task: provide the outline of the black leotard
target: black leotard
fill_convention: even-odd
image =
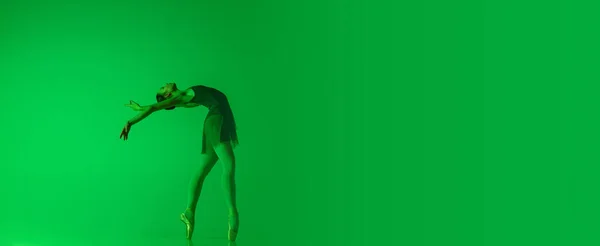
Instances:
[[[234,145],[238,145],[238,139],[234,117],[226,95],[219,90],[205,86],[198,85],[190,88],[194,91],[195,95],[190,101],[190,103],[195,103],[207,107],[209,111],[204,121],[202,153],[206,153],[208,145],[212,147],[221,142],[230,142]]]

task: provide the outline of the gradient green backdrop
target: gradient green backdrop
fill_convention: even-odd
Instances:
[[[0,3],[0,73],[1,89],[0,244],[5,245],[178,245],[183,243],[184,229],[177,216],[185,207],[188,177],[198,165],[202,122],[207,110],[198,108],[157,113],[133,128],[128,143],[117,139],[123,124],[135,114],[122,105],[132,99],[148,105],[161,84],[173,81],[184,87],[200,84],[216,87],[228,94],[238,123],[241,146],[237,147],[239,204],[242,221],[238,246],[301,245],[429,245],[436,246],[459,245],[598,245],[600,224],[598,83],[600,4],[587,1],[368,1],[364,0],[248,1],[4,1]],[[198,212],[197,241],[202,245],[226,245],[226,209],[220,183],[221,166],[217,166],[206,182]]]

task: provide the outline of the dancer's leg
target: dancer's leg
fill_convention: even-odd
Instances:
[[[215,146],[215,151],[220,161],[223,165],[223,186],[226,196],[225,195],[229,213],[229,239],[234,242],[235,240],[239,226],[239,218],[236,200],[235,166],[236,160],[233,151],[232,145],[226,141]]]
[[[203,183],[206,177],[214,166],[218,159],[217,155],[215,153],[211,148],[207,148],[207,153],[201,155],[201,160],[199,169],[194,173],[190,181],[188,197],[188,204],[187,208],[190,209],[194,213],[196,209],[199,197],[202,189]]]
[[[214,166],[218,159],[217,155],[212,148],[207,148],[206,153],[201,155],[200,166],[198,170],[194,173],[190,181],[189,188],[187,209],[182,215],[182,219],[187,226],[187,238],[191,239],[193,233],[195,218],[195,213],[197,205],[201,192],[204,180]]]

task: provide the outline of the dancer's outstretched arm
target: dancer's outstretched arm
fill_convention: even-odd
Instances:
[[[174,96],[167,99],[157,103],[147,106],[142,106],[132,101],[128,104],[124,105],[131,108],[136,111],[140,111],[140,113],[127,122],[121,133],[120,137],[127,141],[130,128],[135,124],[136,124],[150,115],[154,112],[167,108],[173,107],[183,102],[183,96]]]
[[[133,125],[141,121],[154,112],[167,108],[175,106],[182,102],[182,96],[174,96],[165,100],[146,106],[142,106],[132,101],[127,105],[136,111],[140,111],[140,113],[130,120],[128,122]]]

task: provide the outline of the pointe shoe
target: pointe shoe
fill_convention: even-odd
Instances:
[[[228,240],[232,242],[236,240],[238,232],[239,224],[239,219],[237,214],[233,215],[230,215],[229,222]]]
[[[228,234],[228,240],[232,242],[236,241],[237,235],[238,234],[237,229],[230,228],[232,227],[230,226]]]
[[[189,240],[191,240],[193,233],[194,228],[194,224],[193,219],[191,220],[186,216],[185,212],[179,215],[182,222],[186,225],[186,238]],[[187,213],[187,210],[186,211]]]

